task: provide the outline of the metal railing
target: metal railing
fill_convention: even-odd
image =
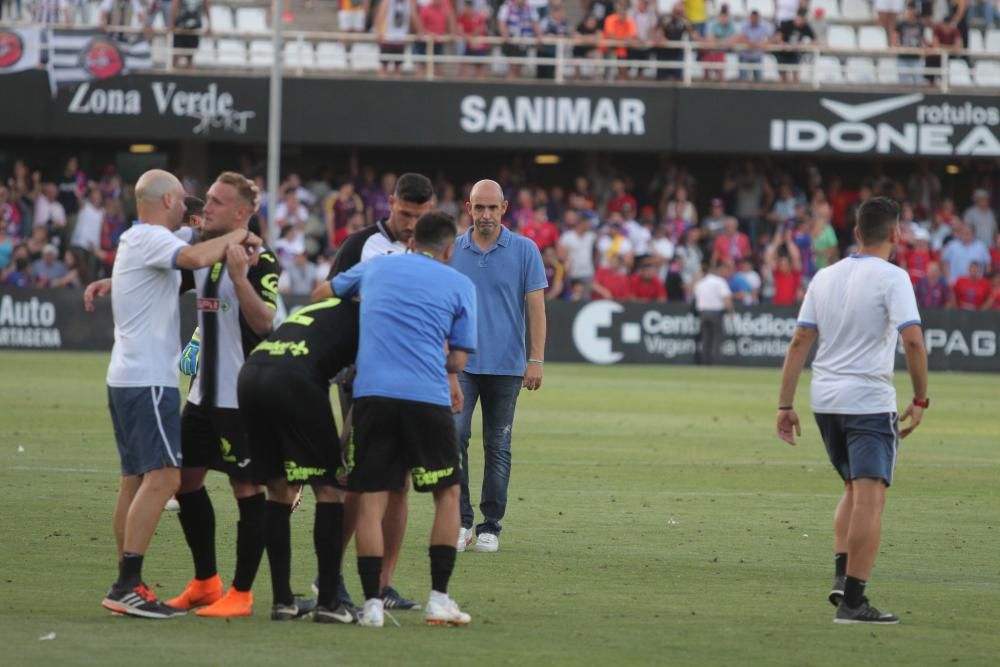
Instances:
[[[774,85],[820,88],[842,85],[936,87],[944,93],[958,85],[987,90],[1000,89],[1000,53],[980,53],[963,50],[905,48],[861,49],[836,48],[814,44],[799,46],[772,44],[752,47],[708,41],[654,42],[627,42],[591,37],[548,37],[526,38],[477,37],[474,43],[488,47],[488,55],[461,54],[465,39],[449,35],[411,35],[390,44],[399,52],[387,52],[375,34],[282,30],[282,47],[275,53],[268,33],[231,31],[211,33],[118,26],[104,27],[109,34],[142,36],[153,41],[155,69],[171,72],[179,70],[175,58],[189,59],[197,72],[267,69],[275,57],[280,59],[284,73],[299,76],[386,73],[390,70],[428,80],[468,78],[459,74],[468,67],[497,75],[523,68],[537,75],[540,67],[548,67],[544,79],[559,84],[569,81],[638,82],[667,79],[684,86],[707,83]],[[174,47],[170,34],[197,34],[204,40],[212,40],[210,48],[184,49]],[[969,61],[985,61],[996,64],[982,80],[973,80]],[[325,44],[342,45],[337,60],[317,55],[312,47]],[[367,64],[352,63],[357,45],[370,45]],[[763,55],[796,54],[798,63],[780,64]],[[618,47],[647,53],[641,59],[617,58]],[[704,61],[700,56],[707,52],[735,55],[719,61]],[[867,58],[863,72],[853,68],[843,58]],[[951,65],[954,59],[963,64],[959,71],[968,74],[955,83]],[[289,58],[284,49],[295,43],[294,52],[310,56]],[[218,41],[240,43],[240,48],[228,52]],[[941,60],[939,66],[928,66],[924,58],[937,55]],[[503,47],[517,47],[519,55],[504,55]],[[92,31],[95,27],[47,26]],[[436,53],[439,47],[452,48],[456,53]],[[578,48],[587,48],[587,55],[573,55]],[[882,66],[886,60],[895,60],[891,67]],[[417,45],[423,45],[423,53],[417,53]],[[905,73],[907,82],[897,78]],[[757,54],[751,61],[745,56]]]

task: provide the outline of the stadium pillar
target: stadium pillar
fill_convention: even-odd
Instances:
[[[268,243],[272,247],[278,236],[277,222],[275,214],[278,200],[278,185],[280,177],[282,88],[283,51],[281,47],[281,27],[282,23],[281,12],[282,3],[276,0],[272,5],[272,36],[273,58],[270,79],[267,174],[268,204]]]

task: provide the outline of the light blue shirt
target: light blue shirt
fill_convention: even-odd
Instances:
[[[441,262],[418,253],[375,257],[335,276],[331,282],[335,294],[345,299],[360,294],[360,341],[356,363],[357,373],[353,389],[356,398],[371,396],[414,401],[444,406],[451,406],[449,387],[445,366],[445,340],[451,348],[474,352],[477,340],[476,291],[470,280]]]
[[[980,263],[985,269],[990,263],[990,256],[986,247],[979,239],[974,239],[968,246],[958,239],[954,239],[942,249],[941,257],[947,263],[949,280],[953,284],[959,278],[968,274],[970,263],[975,262]]]
[[[472,374],[523,376],[526,362],[525,337],[525,296],[531,292],[544,289],[548,286],[541,254],[534,242],[503,227],[497,242],[484,253],[472,239],[473,228],[457,239],[450,265],[475,283],[478,302],[478,329],[480,337],[476,353],[470,356],[465,371]]]

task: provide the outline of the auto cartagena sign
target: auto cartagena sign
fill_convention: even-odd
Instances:
[[[789,91],[778,95],[759,90],[727,91],[690,90],[678,100],[678,149],[697,151],[735,151],[743,153],[801,153],[837,155],[871,155],[933,157],[1000,157],[1000,108],[996,97],[939,95],[929,93],[879,94]],[[738,107],[741,113],[727,112]]]

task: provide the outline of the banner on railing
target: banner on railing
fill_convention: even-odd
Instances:
[[[137,36],[130,39],[123,36],[119,39],[97,30],[89,31],[51,29],[49,33],[49,60],[48,65],[50,85],[54,97],[60,85],[103,80],[152,68],[152,56],[149,42]]]
[[[603,364],[691,364],[696,362],[700,321],[685,305],[628,303],[595,301],[578,303],[554,302],[547,304],[548,330],[546,360]],[[99,300],[94,314],[84,312],[81,291],[69,289],[0,289],[0,349],[67,350],[110,350],[113,343],[113,323],[109,299]],[[1000,314],[995,312],[929,311],[921,314],[931,370],[1000,372]],[[796,323],[794,309],[762,306],[725,316],[721,364],[780,368]],[[178,335],[185,342],[196,326],[193,294],[182,298],[182,325]],[[284,297],[279,315],[291,312],[308,301],[307,297]],[[897,368],[903,368],[906,363],[901,353],[897,355]]]
[[[41,56],[42,29],[37,27],[28,27],[24,28],[0,28],[0,75],[19,72],[40,66]]]

